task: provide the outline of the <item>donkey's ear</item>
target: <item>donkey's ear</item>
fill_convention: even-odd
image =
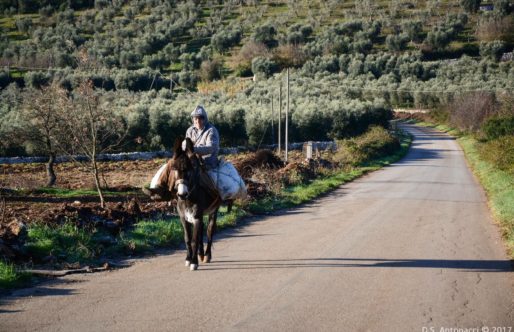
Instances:
[[[194,145],[192,141],[188,136],[186,139],[186,147],[185,151],[189,154],[195,153],[194,152]]]
[[[183,153],[182,147],[182,143],[183,139],[182,137],[177,137],[175,141],[173,149],[174,155],[178,156],[179,155]]]

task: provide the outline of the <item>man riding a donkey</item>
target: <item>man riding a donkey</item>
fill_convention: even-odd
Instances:
[[[200,260],[207,264],[213,256],[211,252],[213,236],[216,226],[217,213],[222,202],[246,197],[246,186],[231,163],[218,160],[219,142],[219,135],[217,129],[208,122],[206,110],[201,106],[197,106],[191,114],[193,124],[187,131],[185,140],[178,139],[175,141],[173,158],[163,165],[152,179],[149,190],[153,199],[168,200],[176,199],[177,208],[184,231],[184,237],[187,251],[186,264],[192,270],[196,270]],[[203,239],[203,214],[208,214],[209,218],[207,230],[207,247],[204,252]]]

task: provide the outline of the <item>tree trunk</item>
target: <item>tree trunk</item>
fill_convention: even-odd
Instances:
[[[54,186],[56,181],[56,177],[53,166],[54,166],[55,160],[55,154],[51,153],[49,157],[49,159],[46,166],[47,174],[47,186],[49,187]]]
[[[95,181],[95,183],[100,200],[100,202],[101,208],[105,208],[105,203],[103,193],[101,187],[99,176],[99,172],[97,163],[95,159],[92,160],[93,166],[93,170]]]

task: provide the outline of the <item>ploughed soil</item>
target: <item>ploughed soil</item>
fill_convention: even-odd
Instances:
[[[34,222],[54,225],[71,220],[83,226],[93,223],[102,225],[115,232],[142,219],[153,219],[173,211],[172,202],[155,202],[142,192],[142,188],[149,183],[160,166],[165,163],[165,158],[146,161],[131,161],[101,162],[101,179],[105,192],[106,208],[101,208],[95,190],[93,178],[86,164],[62,163],[54,165],[57,178],[55,189],[90,190],[83,194],[67,197],[62,193],[57,195],[45,190],[47,166],[43,163],[0,165],[0,256],[10,257],[8,245],[14,242],[24,226]],[[269,150],[261,150],[256,152],[226,156],[225,159],[232,162],[247,184],[249,199],[257,199],[270,194],[279,183],[287,183],[287,177],[292,174],[295,178],[310,179],[316,177],[316,168],[321,163],[312,160],[304,161],[301,151],[290,152],[288,165]]]

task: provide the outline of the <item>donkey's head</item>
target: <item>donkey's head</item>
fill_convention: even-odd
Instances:
[[[185,141],[177,139],[175,143],[173,160],[174,170],[174,181],[173,188],[176,192],[179,199],[186,199],[196,186],[198,177],[198,160],[194,152],[193,142],[188,138]],[[185,142],[185,145],[182,143]]]
[[[189,176],[188,170],[192,169],[192,165],[191,158],[195,158],[193,151],[194,150],[192,141],[190,139],[186,139],[185,144],[185,150],[182,149],[183,138],[177,138],[174,145],[174,153],[173,158],[169,160],[166,164],[162,165],[152,179],[149,188],[143,188],[143,191],[147,194],[154,200],[170,201],[172,199],[177,197],[177,194],[183,195],[187,195],[188,190],[186,178]]]

